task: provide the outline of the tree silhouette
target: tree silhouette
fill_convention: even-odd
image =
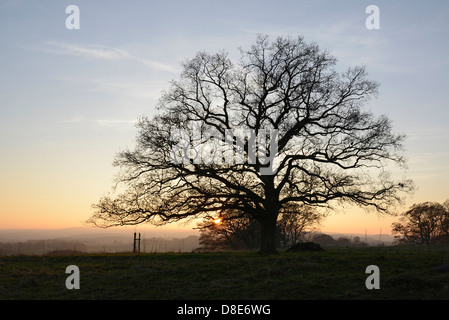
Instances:
[[[250,250],[257,249],[258,245],[258,236],[260,236],[260,226],[256,221],[247,217],[233,218],[227,218],[224,215],[217,224],[215,218],[207,218],[197,224],[197,227],[200,231],[199,243],[201,246],[201,250],[238,250]]]
[[[138,123],[137,143],[135,149],[118,153],[114,163],[122,169],[118,180],[126,187],[115,195],[104,197],[94,206],[96,210],[89,221],[99,226],[125,225],[149,222],[157,224],[234,212],[236,217],[246,216],[259,222],[261,227],[260,252],[274,253],[276,225],[281,209],[292,204],[328,207],[338,200],[386,212],[400,199],[400,191],[409,191],[411,184],[409,180],[395,181],[384,171],[389,163],[404,165],[404,160],[401,154],[404,136],[393,134],[390,120],[384,115],[377,117],[361,108],[377,93],[378,83],[367,79],[365,67],[354,67],[340,73],[335,70],[336,58],[313,43],[306,43],[302,37],[279,37],[272,40],[262,34],[248,50],[241,49],[241,61],[232,62],[225,51],[216,54],[198,53],[195,57],[184,62],[180,80],[172,81],[170,88],[162,96],[159,103],[159,113],[151,119],[143,116]]]
[[[449,201],[446,201],[444,205],[438,203],[428,202],[413,205],[411,208],[402,214],[400,221],[392,224],[392,233],[398,235],[394,238],[400,243],[430,244],[445,243],[449,242]]]
[[[224,214],[219,220],[212,217],[205,218],[202,222],[197,224],[201,234],[199,240],[203,250],[240,249],[258,249],[260,242],[260,235],[261,229],[259,223],[250,217],[244,216],[237,218],[231,214]],[[277,222],[276,235],[276,247],[285,249],[301,241],[305,233],[313,230],[322,220],[324,216],[313,208],[303,205],[291,205],[282,209]]]
[[[322,213],[318,212],[315,208],[309,206],[292,203],[291,205],[281,210],[277,225],[277,236],[280,248],[288,248],[302,240],[302,238],[306,232],[310,232],[319,225],[324,217]]]

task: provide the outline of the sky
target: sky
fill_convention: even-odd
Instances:
[[[297,0],[181,1],[48,0],[44,1],[1,0],[0,9],[0,229],[63,228],[83,226],[92,213],[91,205],[110,192],[117,170],[111,163],[116,153],[133,145],[137,131],[134,125],[139,116],[154,114],[158,99],[171,80],[179,77],[181,62],[202,50],[212,53],[226,49],[232,58],[239,58],[239,47],[248,48],[260,33],[274,36],[303,35],[306,41],[315,42],[338,58],[338,67],[343,69],[357,65],[365,65],[371,78],[381,83],[378,98],[366,106],[375,114],[387,114],[392,121],[394,130],[407,136],[405,144],[408,163],[405,175],[415,181],[417,189],[400,210],[404,211],[413,204],[428,201],[442,202],[449,198],[449,128],[448,124],[449,112],[447,93],[449,86],[449,2],[436,0],[422,1]],[[320,228],[324,232],[367,233],[388,233],[397,217],[383,217],[354,208],[346,208],[328,216]],[[379,7],[379,29],[368,29],[366,25],[372,13],[365,10],[370,4]],[[65,8],[75,4],[79,9],[79,29],[66,28],[75,22]]]

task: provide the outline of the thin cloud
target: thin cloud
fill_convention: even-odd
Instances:
[[[93,123],[102,126],[124,125],[135,125],[137,122],[137,120],[117,119],[86,119],[82,117],[75,117],[73,118],[59,121],[59,123],[70,123],[74,124],[81,123]]]
[[[54,54],[80,56],[93,59],[114,60],[134,60],[154,70],[164,71],[168,72],[177,73],[177,69],[170,65],[157,61],[142,58],[135,56],[124,50],[100,45],[87,45],[83,46],[55,41],[47,41],[43,44],[45,45],[44,51]]]
[[[81,46],[72,44],[53,41],[48,41],[44,43],[46,46],[47,52],[55,54],[59,54],[81,56],[97,59],[103,59],[112,60],[119,59],[130,58],[130,55],[126,52],[122,50],[98,45]]]

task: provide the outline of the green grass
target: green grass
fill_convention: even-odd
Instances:
[[[449,248],[424,248],[384,247],[379,248],[359,248],[329,249],[323,252],[286,253],[270,256],[240,252],[230,253],[138,254],[110,254],[67,256],[22,256],[0,257],[0,299],[190,299],[228,299],[239,300],[243,299],[266,300],[277,299],[286,300],[309,299],[449,299],[449,274],[432,271],[435,266],[449,263]],[[68,290],[65,286],[66,275],[65,270],[68,265],[77,265],[80,270],[80,290]],[[367,265],[377,265],[380,269],[380,290],[368,290],[364,283],[368,276],[365,272]]]

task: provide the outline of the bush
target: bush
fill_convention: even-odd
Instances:
[[[303,243],[298,243],[287,249],[287,252],[292,252],[311,251],[324,251],[324,250],[319,244],[312,242],[307,242]]]

